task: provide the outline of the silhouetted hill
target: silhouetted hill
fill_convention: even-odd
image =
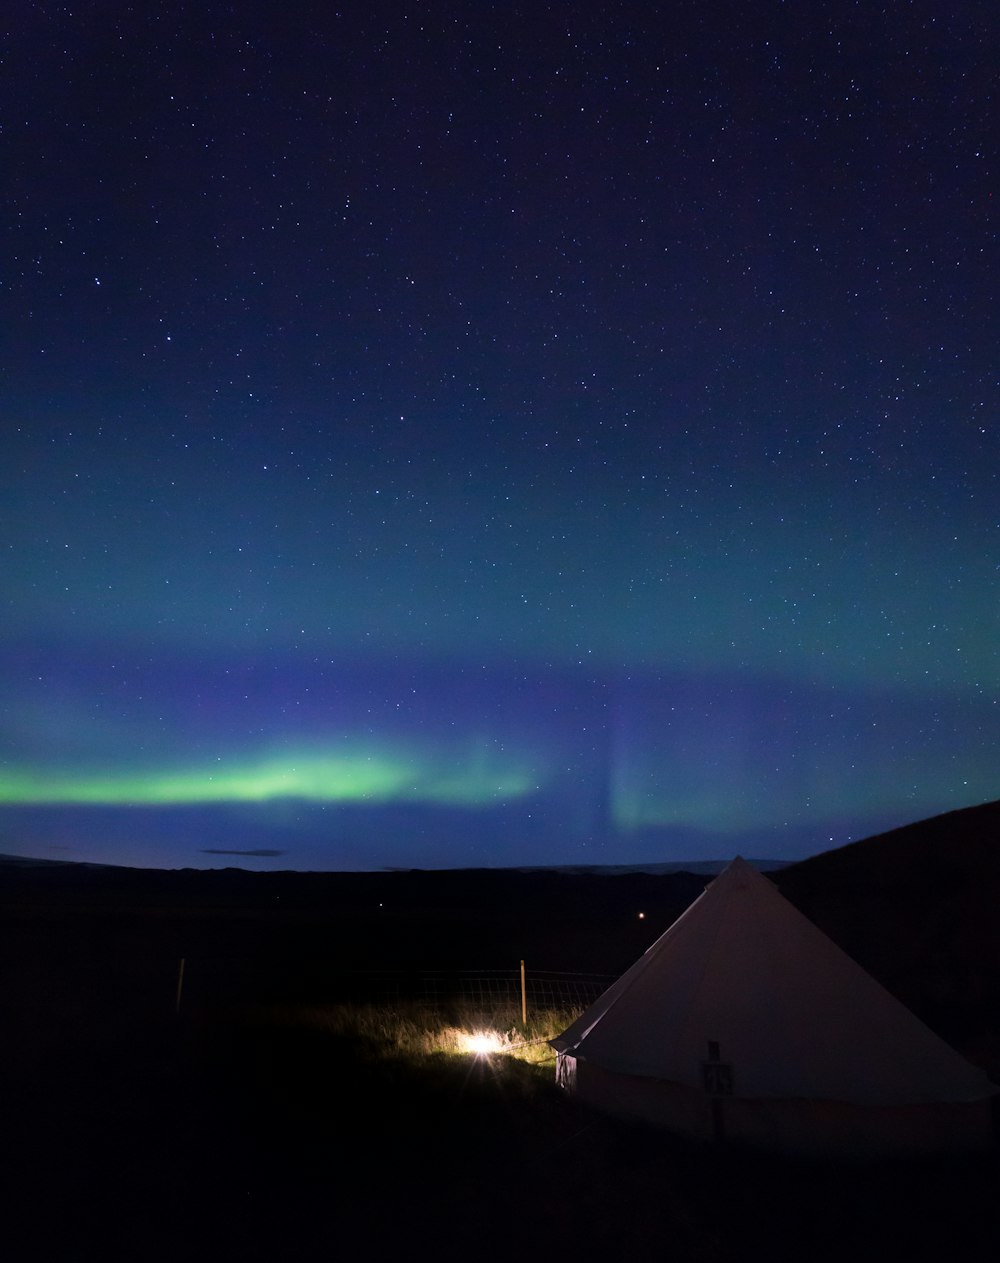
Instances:
[[[722,871],[733,857],[716,860],[698,860],[625,864],[534,866],[520,866],[517,871],[526,873],[549,872],[611,876],[639,873],[653,875],[664,875],[684,873],[713,877]],[[744,857],[747,863],[761,872],[776,871],[787,866],[790,861],[771,859],[761,859]]]
[[[11,867],[35,869],[44,868],[81,869],[104,868],[109,866],[87,862],[32,857],[7,854],[0,854],[0,868]]]
[[[909,881],[902,870],[913,870],[913,881],[921,885],[924,874],[932,867],[947,867],[953,872],[979,876],[991,870],[1000,874],[1000,804],[999,800],[942,814],[854,842],[788,866],[782,880],[794,873],[796,883],[827,883],[855,874],[862,865],[869,877],[892,881]]]
[[[783,892],[809,917],[919,1015],[995,1076],[1000,1070],[1000,802],[992,802],[924,820],[820,854],[772,875]]]

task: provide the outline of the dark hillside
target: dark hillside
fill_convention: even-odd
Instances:
[[[529,969],[617,974],[626,969],[702,890],[707,879],[688,874],[603,876],[507,870],[469,870],[372,873],[251,873],[240,870],[174,871],[0,865],[0,917],[7,949],[0,958],[0,987],[11,1014],[22,1004],[35,1016],[65,1003],[94,1012],[126,1008],[163,1015],[171,1010],[180,958],[186,961],[185,1003],[211,1006],[277,994],[309,1000],[335,999],[345,973],[516,969],[523,958]]]
[[[993,802],[918,822],[817,856],[772,875],[780,888],[802,911],[929,1024],[1000,1082],[1000,803]]]

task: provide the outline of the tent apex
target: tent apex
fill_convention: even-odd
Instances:
[[[737,854],[717,875],[716,882],[721,878],[727,878],[726,884],[734,881],[739,886],[745,885],[748,881],[752,881],[760,876],[755,868],[741,856]]]

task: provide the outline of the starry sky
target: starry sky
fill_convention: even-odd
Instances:
[[[791,859],[942,811],[1000,797],[1000,545],[996,83],[1000,26],[993,3],[684,0],[674,3],[323,2],[12,2],[4,11],[0,360],[0,852],[134,865],[323,869],[655,862],[745,854]]]

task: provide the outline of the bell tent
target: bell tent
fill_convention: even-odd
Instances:
[[[969,1151],[992,1145],[991,1102],[997,1090],[984,1073],[961,1057],[785,899],[771,882],[738,857],[616,983],[556,1040],[558,1084],[594,1106],[620,1116],[640,1118],[700,1140],[720,1139],[787,1152],[871,1156]]]

